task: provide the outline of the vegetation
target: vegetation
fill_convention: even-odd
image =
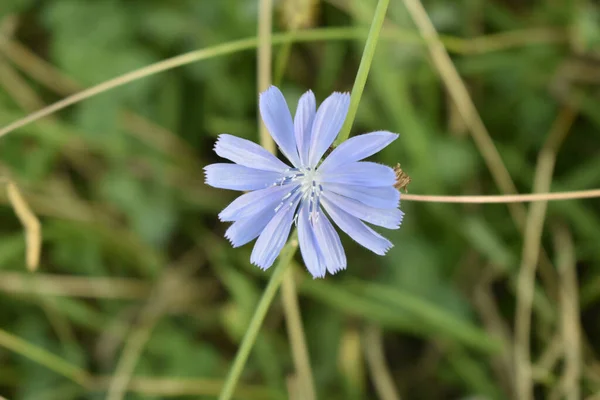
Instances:
[[[376,0],[279,0],[273,6],[273,37],[257,38],[258,26],[269,23],[269,1],[3,0],[0,9],[0,396],[12,400],[217,398],[275,267],[265,273],[249,263],[251,244],[234,250],[222,235],[228,226],[216,216],[237,194],[204,186],[202,167],[218,160],[212,149],[217,135],[224,132],[259,141],[257,75],[280,86],[293,108],[302,93],[311,88],[320,102],[333,91],[352,91],[377,4]],[[296,253],[278,295],[272,301],[235,390],[235,399],[311,399],[313,379],[318,399],[531,399],[592,399],[600,390],[600,324],[600,201],[596,199],[500,204],[454,204],[411,201],[409,195],[484,195],[578,191],[600,187],[600,5],[593,1],[423,0],[424,14],[419,0],[390,1],[356,113],[350,135],[379,130],[398,132],[401,136],[375,159],[392,167],[399,163],[412,180],[401,206],[405,216],[401,230],[382,232],[396,245],[384,258],[374,255],[342,235],[349,262],[348,270],[313,281]],[[2,129],[63,98],[132,71],[137,72],[18,129]],[[36,255],[37,220],[41,227],[42,255]],[[187,53],[155,70],[144,67]],[[306,342],[311,367],[305,364]]]

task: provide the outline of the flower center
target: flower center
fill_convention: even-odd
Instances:
[[[287,170],[285,176],[275,183],[277,185],[283,185],[293,183],[298,183],[300,184],[282,198],[282,200],[275,210],[275,212],[287,204],[291,206],[300,196],[302,202],[308,202],[309,212],[309,218],[316,220],[320,204],[320,196],[323,189],[319,179],[319,174],[316,169],[306,168],[292,168]]]

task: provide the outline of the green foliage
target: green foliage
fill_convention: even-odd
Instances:
[[[224,132],[257,141],[256,51],[245,51],[193,63],[136,81],[90,99],[0,138],[0,174],[15,179],[42,224],[44,245],[39,272],[26,273],[24,234],[0,186],[0,334],[5,331],[87,373],[83,386],[61,368],[52,368],[53,358],[32,359],[29,347],[10,347],[0,339],[0,395],[10,400],[105,399],[111,375],[145,313],[159,313],[136,363],[128,399],[181,398],[187,394],[207,400],[216,397],[265,286],[266,274],[249,265],[250,245],[234,250],[222,236],[226,228],[216,215],[235,195],[204,186],[202,167],[219,159],[212,151],[216,135]],[[371,324],[382,327],[386,360],[397,389],[408,399],[513,398],[502,372],[504,358],[512,356],[499,333],[511,333],[523,238],[505,205],[445,205],[402,201],[405,219],[399,232],[381,232],[396,245],[384,258],[369,253],[342,234],[349,261],[348,269],[323,281],[310,279],[296,254],[300,303],[319,399],[345,399],[354,387],[354,398],[377,398],[363,355],[348,367],[341,342]],[[475,105],[520,193],[531,192],[538,155],[564,106],[576,104],[579,112],[556,158],[552,191],[581,190],[600,187],[598,65],[600,50],[600,6],[595,2],[443,1],[424,2],[474,100]],[[16,27],[9,41],[21,43],[35,55],[26,59],[0,45],[0,127],[23,117],[36,109],[25,99],[30,90],[37,102],[49,104],[78,88],[88,87],[172,56],[257,35],[257,1],[60,0],[50,1],[2,0],[0,17],[15,16]],[[392,0],[387,16],[389,28],[378,44],[351,134],[388,129],[401,137],[374,160],[393,166],[399,162],[412,179],[410,194],[499,194],[492,176],[448,94],[402,2]],[[572,235],[582,301],[582,335],[586,340],[583,386],[585,396],[600,390],[594,365],[599,347],[596,317],[600,299],[600,202],[592,200],[549,203],[542,244],[553,264],[569,250],[557,243],[555,232],[562,227]],[[320,102],[333,90],[351,91],[365,41],[355,39],[293,43],[281,85],[293,110],[301,93],[312,88]],[[276,299],[270,309],[240,380],[239,399],[287,398],[286,380],[294,370],[282,308]],[[561,304],[545,279],[536,280],[531,359],[539,361],[560,329]],[[371,20],[376,0],[319,3],[315,27],[365,27]],[[562,360],[536,381],[536,390],[548,397],[562,377]],[[173,288],[163,289],[169,274],[189,274]],[[348,370],[363,371],[369,385],[349,381]],[[172,379],[185,379],[174,394],[159,392]],[[558,285],[562,284],[553,265],[549,270]],[[6,70],[14,70],[21,79],[7,78]],[[487,295],[496,310],[480,300]],[[275,17],[274,30],[285,29]],[[73,82],[54,79],[57,72]],[[274,61],[281,47],[273,47]]]

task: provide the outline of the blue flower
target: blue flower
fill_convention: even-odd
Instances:
[[[347,114],[350,98],[347,93],[333,93],[316,110],[316,101],[312,92],[308,91],[300,98],[296,114],[293,120],[283,94],[274,85],[260,95],[260,111],[266,127],[281,151],[293,166],[287,165],[260,146],[250,141],[226,134],[219,135],[214,151],[220,156],[234,162],[213,164],[205,167],[206,183],[214,187],[249,192],[237,198],[219,214],[220,221],[233,221],[225,235],[235,248],[258,238],[251,254],[251,262],[264,270],[272,265],[288,239],[292,224],[296,221],[300,248],[306,267],[314,277],[324,277],[327,271],[332,274],[346,268],[347,259],[339,237],[329,218],[358,243],[379,255],[384,255],[392,246],[391,242],[366,225],[363,221],[390,229],[398,229],[404,214],[398,209],[400,194],[394,186],[396,179],[394,170],[390,167],[362,160],[381,150],[397,138],[397,134],[381,131],[356,136],[344,142],[336,148],[319,164],[341,129]]]

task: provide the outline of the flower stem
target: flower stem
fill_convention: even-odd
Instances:
[[[353,124],[361,97],[364,89],[371,64],[389,3],[389,0],[379,0],[375,12],[371,25],[357,74],[352,90],[350,104],[347,116],[343,126],[335,142],[336,146],[348,138]]]
[[[257,80],[259,93],[265,91],[271,83],[272,69],[272,24],[273,0],[260,0],[259,5],[258,42],[258,57]],[[270,135],[265,125],[259,117],[258,119],[260,144],[271,153],[276,153],[276,149],[275,144]]]
[[[245,364],[249,356],[269,307],[284,278],[285,273],[298,246],[296,233],[295,232],[282,251],[278,262],[247,329],[225,382],[218,400],[229,400],[232,396]],[[379,0],[368,36],[356,79],[352,90],[350,108],[344,126],[337,139],[338,143],[348,138],[349,134],[365,84],[389,2],[389,0]]]
[[[261,325],[282,281],[286,271],[290,264],[292,258],[296,251],[298,244],[295,232],[282,251],[278,261],[253,315],[239,348],[218,400],[229,400],[232,396],[243,369],[258,335]]]

